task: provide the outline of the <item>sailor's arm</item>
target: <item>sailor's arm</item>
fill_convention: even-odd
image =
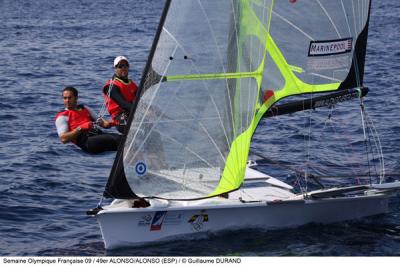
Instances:
[[[116,123],[112,120],[107,120],[103,118],[100,117],[96,119],[96,115],[95,114],[89,107],[85,106],[85,107],[89,112],[93,121],[96,121],[96,124],[102,127],[107,129],[108,128],[113,127],[111,126],[116,126]]]
[[[65,144],[71,141],[76,140],[79,134],[80,134],[79,127],[78,128],[68,132],[66,132],[60,135],[59,137],[62,143]]]
[[[112,120],[106,120],[102,118],[98,118],[96,121],[98,125],[102,127],[107,129],[114,126],[117,126],[117,122]]]
[[[57,130],[57,132],[61,142],[64,144],[77,139],[78,136],[80,132],[80,128],[79,127],[73,130],[69,131],[68,122],[68,118],[65,116],[61,116],[57,118],[55,122]]]
[[[85,123],[70,131],[69,131],[59,134],[60,139],[63,144],[76,140],[81,132],[81,131],[86,132],[90,130],[93,126],[93,122],[87,122]]]

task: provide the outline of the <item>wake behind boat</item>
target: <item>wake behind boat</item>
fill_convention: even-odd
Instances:
[[[129,118],[128,125],[106,186],[104,197],[116,199],[109,206],[101,206],[89,212],[98,219],[106,248],[138,245],[205,232],[251,228],[274,229],[298,226],[308,223],[330,223],[388,212],[388,200],[400,189],[399,182],[385,184],[383,173],[377,182],[354,186],[324,188],[311,191],[307,189],[297,192],[288,184],[258,171],[251,165],[247,165],[252,137],[261,119],[311,109],[334,105],[346,100],[359,99],[363,114],[363,98],[368,91],[363,85],[363,79],[370,6],[369,0],[324,1],[186,0],[167,0],[139,89],[138,98]],[[283,99],[288,100],[290,96],[316,93],[329,93],[312,99],[276,104]]]

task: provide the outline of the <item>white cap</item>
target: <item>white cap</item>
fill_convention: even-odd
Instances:
[[[126,57],[122,56],[117,56],[114,60],[114,67],[116,67],[120,61],[124,60],[128,62],[128,59]]]

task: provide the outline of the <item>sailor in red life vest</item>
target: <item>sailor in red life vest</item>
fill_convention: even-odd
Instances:
[[[123,56],[117,56],[114,61],[115,74],[113,75],[112,79],[107,81],[102,90],[103,92],[105,103],[112,118],[118,124],[117,128],[119,132],[123,133],[125,129],[126,124],[132,105],[136,99],[136,95],[138,88],[134,81],[128,78],[129,67],[129,63],[127,58]]]
[[[120,142],[121,136],[122,135],[110,133],[104,133],[100,130],[96,128],[95,123],[104,128],[110,128],[116,124],[112,121],[108,121],[101,119],[94,123],[95,117],[89,108],[82,105],[78,105],[78,91],[73,87],[65,87],[62,92],[65,108],[65,109],[57,114],[55,120],[58,135],[62,143],[72,142],[81,148],[83,151],[94,154],[100,153],[106,151],[116,151]]]

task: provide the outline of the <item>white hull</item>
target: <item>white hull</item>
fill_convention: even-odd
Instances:
[[[181,207],[151,207],[143,209],[123,208],[118,208],[114,210],[101,211],[97,216],[103,237],[106,249],[112,249],[126,246],[143,245],[152,242],[165,240],[172,237],[181,237],[201,232],[213,232],[246,228],[277,229],[300,226],[309,223],[329,223],[353,219],[388,212],[388,198],[384,196],[366,196],[364,197],[315,200],[301,200],[289,202],[282,201],[275,203],[245,203],[213,205],[205,205]]]
[[[382,193],[376,189],[365,189],[360,193],[346,197],[334,195],[330,192],[343,191],[339,189],[316,191],[322,193],[330,195],[324,198],[313,198],[305,199],[300,195],[296,195],[290,192],[290,186],[271,177],[262,181],[254,179],[246,182],[249,186],[241,190],[230,194],[229,199],[221,198],[213,198],[204,200],[184,202],[170,202],[158,200],[150,200],[151,206],[146,208],[132,208],[132,202],[117,200],[96,215],[101,229],[106,249],[112,249],[122,247],[148,244],[152,242],[157,242],[173,238],[181,238],[200,233],[234,230],[248,228],[257,228],[266,230],[279,229],[299,226],[310,223],[319,223],[323,224],[355,219],[388,212],[388,203],[391,193]]]

